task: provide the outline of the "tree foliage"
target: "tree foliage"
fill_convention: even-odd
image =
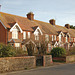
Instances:
[[[66,54],[66,50],[64,48],[56,47],[57,48],[53,48],[51,52],[52,57],[60,57],[65,55]]]
[[[75,26],[71,25],[70,27],[71,29],[75,29]]]

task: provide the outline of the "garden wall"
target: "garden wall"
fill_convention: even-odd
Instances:
[[[53,64],[52,57],[52,55],[44,55],[43,58],[43,66],[49,66]]]
[[[36,60],[35,56],[27,56],[23,57],[12,57],[0,58],[0,72],[13,71],[18,70],[22,70],[26,69],[33,68],[36,66]]]
[[[71,55],[73,56],[66,56],[66,63],[71,62],[75,62],[75,55]]]

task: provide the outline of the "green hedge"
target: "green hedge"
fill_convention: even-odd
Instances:
[[[50,55],[51,53],[52,57],[60,57],[66,55],[66,50],[63,48],[57,47],[52,49]]]

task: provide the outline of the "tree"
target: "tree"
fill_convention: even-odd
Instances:
[[[38,51],[40,55],[45,55],[46,53],[48,43],[45,41],[41,41],[40,44]]]
[[[35,45],[31,42],[28,42],[30,43],[26,45],[28,54],[29,56],[33,56],[34,54]]]
[[[64,48],[56,47],[57,48],[53,48],[51,52],[52,57],[60,57],[65,55],[66,54],[66,50]]]
[[[70,27],[71,29],[75,29],[75,26],[71,25]]]

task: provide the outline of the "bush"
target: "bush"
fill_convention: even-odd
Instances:
[[[51,52],[52,57],[60,57],[66,55],[66,50],[64,48],[56,47],[57,48],[53,48]]]
[[[0,57],[11,57],[16,55],[15,50],[11,45],[7,45],[7,46],[3,44],[0,44]]]
[[[16,56],[23,56],[28,55],[26,50],[25,52],[22,48],[18,48],[14,50],[16,50],[15,53],[16,51]]]

